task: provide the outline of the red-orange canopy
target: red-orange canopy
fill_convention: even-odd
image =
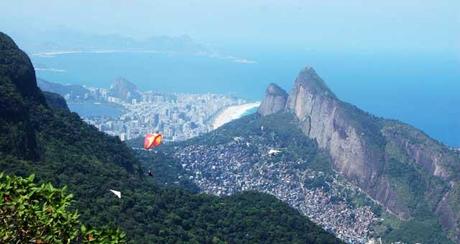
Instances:
[[[155,134],[147,134],[144,140],[144,149],[146,149],[146,150],[154,148],[160,145],[162,141],[163,137],[162,135],[158,133],[153,133]]]

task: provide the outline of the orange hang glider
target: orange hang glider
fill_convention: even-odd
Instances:
[[[144,149],[148,150],[154,148],[158,146],[162,143],[163,137],[162,135],[158,133],[153,133],[155,134],[147,134],[144,140]]]

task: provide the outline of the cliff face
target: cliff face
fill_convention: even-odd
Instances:
[[[312,68],[308,67],[301,71],[290,94],[287,105],[286,110],[294,113],[299,121],[299,125],[305,135],[316,140],[320,148],[326,149],[332,158],[334,169],[358,186],[367,192],[375,199],[387,206],[402,218],[408,218],[409,210],[398,202],[397,195],[392,191],[386,178],[381,176],[384,168],[384,152],[383,139],[379,131],[380,127],[376,118],[371,116],[351,105],[340,101],[330,90],[325,83]]]
[[[339,100],[312,68],[308,67],[301,71],[288,98],[284,109],[280,109],[281,103],[273,102],[275,97],[267,91],[267,95],[258,113],[264,115],[281,111],[293,112],[298,120],[298,125],[305,135],[317,141],[319,147],[328,151],[332,159],[334,169],[354,184],[358,186],[387,209],[403,220],[414,218],[416,209],[420,208],[420,201],[426,204],[428,211],[433,211],[445,229],[459,234],[458,226],[459,214],[453,214],[458,207],[460,200],[453,201],[454,189],[458,187],[460,167],[460,158],[458,154],[427,136],[422,132],[412,127],[399,122],[378,118],[359,109],[352,105]],[[460,237],[456,236],[451,238],[458,241]]]
[[[403,154],[414,162],[422,167],[430,174],[441,178],[448,181],[456,177],[460,171],[460,166],[458,163],[458,158],[453,151],[436,141],[430,138],[422,132],[410,126],[393,121],[388,121],[382,129],[382,133],[390,144],[391,143],[401,150]]]
[[[341,102],[337,100],[335,96],[324,83],[312,68],[307,68],[300,73],[295,82],[295,86],[290,95],[287,107],[288,110],[294,113],[299,120],[301,128],[307,136],[316,140],[321,148],[328,149],[335,163],[336,169],[344,175],[356,181],[359,185],[363,185],[368,182],[372,182],[382,166],[365,163],[371,161],[377,161],[375,156],[366,150],[366,145],[372,143],[362,136],[363,131],[351,121],[349,121],[343,110]]]
[[[271,83],[268,87],[265,94],[265,98],[259,107],[258,112],[260,114],[264,116],[279,112],[284,110],[285,108],[288,97],[288,94],[281,88],[275,84]]]

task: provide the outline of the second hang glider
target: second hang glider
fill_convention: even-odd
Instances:
[[[121,198],[121,192],[119,191],[113,190],[111,189],[109,190],[119,198]]]
[[[147,134],[144,140],[144,149],[148,150],[154,148],[158,146],[162,143],[163,137],[162,135],[158,133],[153,133],[155,134]]]

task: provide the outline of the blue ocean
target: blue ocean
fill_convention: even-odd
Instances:
[[[109,87],[114,78],[123,77],[133,82],[142,90],[151,90],[160,92],[217,93],[232,95],[255,101],[262,99],[267,85],[273,81],[289,91],[299,71],[305,66],[313,66],[338,97],[380,117],[397,119],[419,128],[432,137],[450,146],[460,147],[460,57],[454,54],[370,53],[322,52],[290,50],[252,50],[241,52],[242,59],[203,55],[129,52],[103,53],[78,53],[49,56],[41,56],[31,55],[32,61],[37,68],[37,76],[53,82],[80,84],[96,87]]]
[[[122,113],[122,109],[121,107],[113,106],[108,104],[104,104],[82,103],[70,103],[72,104],[68,104],[70,110],[77,113],[81,116],[88,117],[96,116],[99,117],[99,116],[106,117],[117,117],[121,115]]]

